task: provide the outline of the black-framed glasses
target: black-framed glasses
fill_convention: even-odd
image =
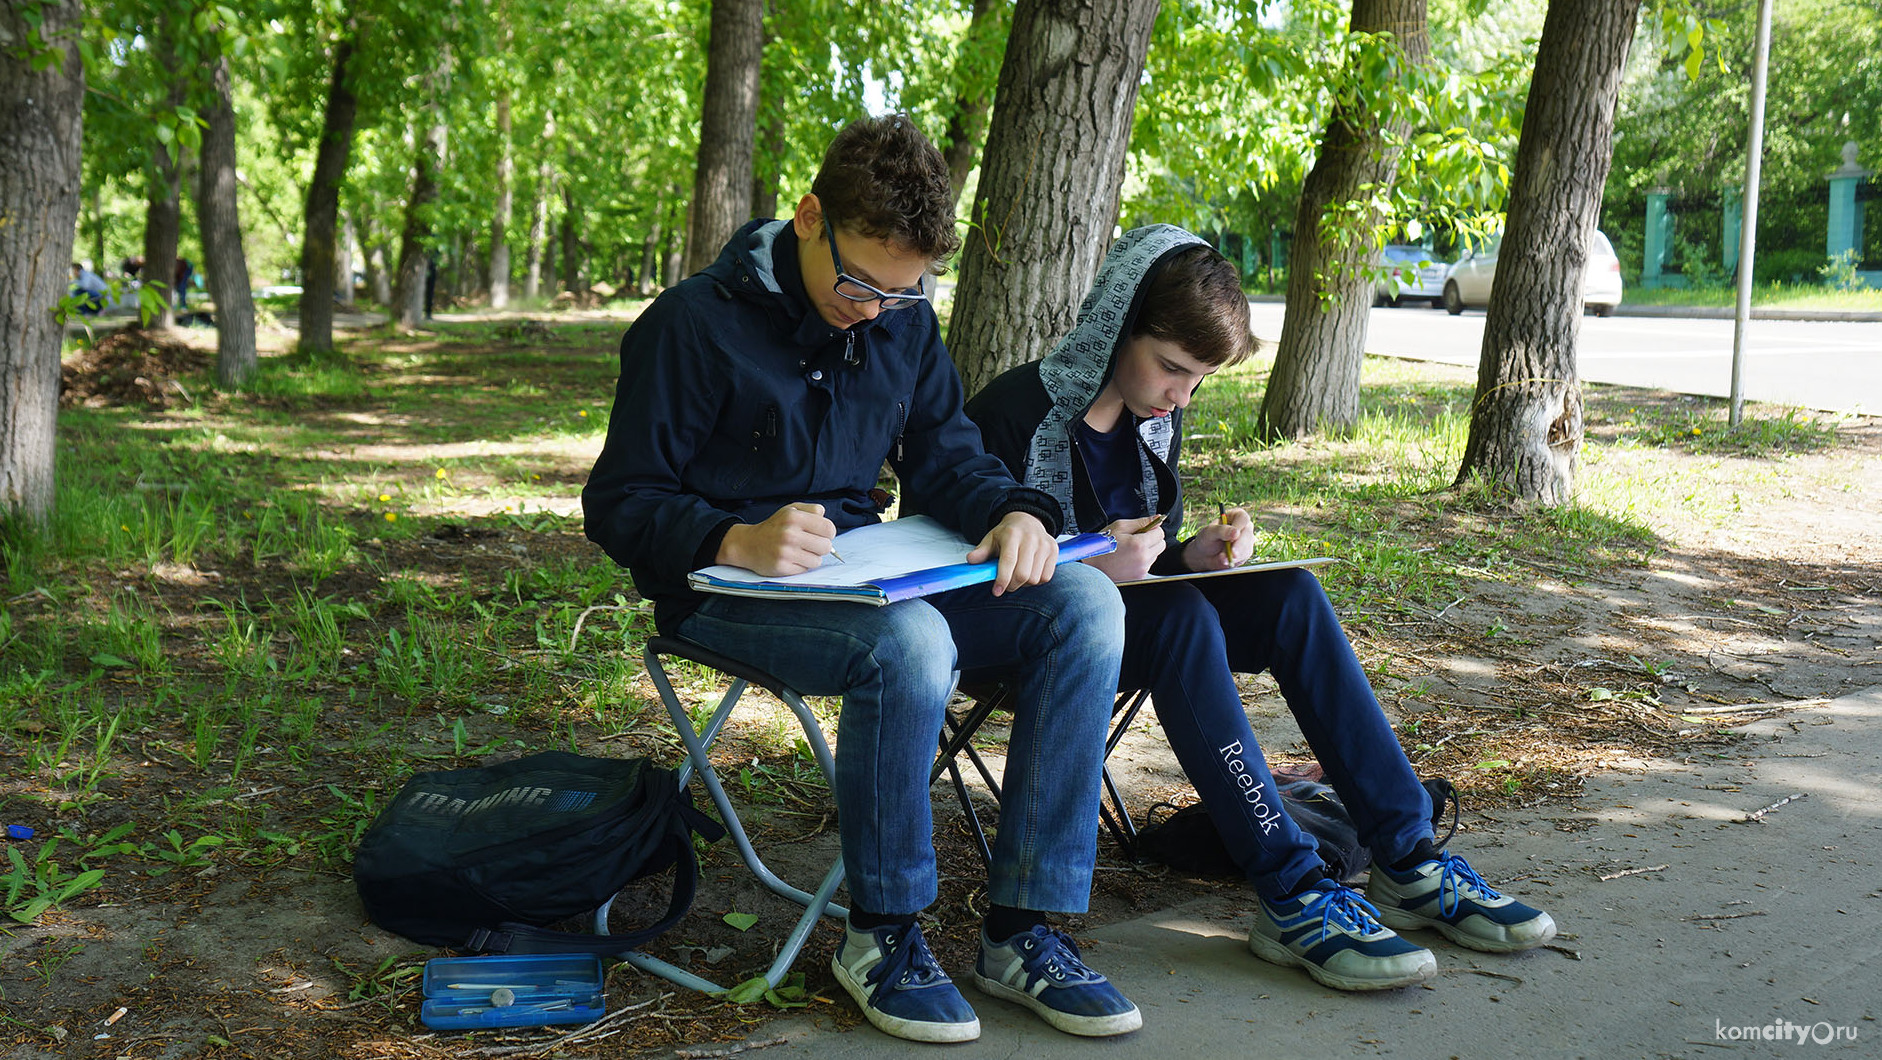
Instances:
[[[920,280],[916,287],[893,292],[886,292],[846,273],[836,246],[832,227],[826,220],[824,227],[837,277],[833,286],[835,293],[848,300],[859,303],[877,301],[884,311],[907,308],[928,299]]]

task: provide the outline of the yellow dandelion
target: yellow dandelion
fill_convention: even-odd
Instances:
[[[435,477],[441,480],[446,478],[447,474],[446,470],[442,468],[438,468],[435,473]]]
[[[390,495],[385,493],[378,494],[378,500],[381,502],[389,502],[391,499]]]
[[[584,409],[577,412],[578,416],[584,418],[588,417],[588,411]]]
[[[1695,425],[1691,430],[1691,434],[1697,436],[1701,434],[1702,432],[1701,428]]]
[[[125,524],[121,524],[120,529],[124,532],[130,532],[130,528]]]
[[[387,522],[396,522],[398,518],[397,514],[394,512],[385,512],[384,517]]]
[[[532,473],[531,478],[536,481],[539,481],[541,477],[539,473]]]

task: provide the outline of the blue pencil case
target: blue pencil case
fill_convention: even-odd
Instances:
[[[436,958],[425,963],[421,1020],[428,1027],[440,1030],[469,1030],[491,1028],[590,1023],[606,1014],[601,961],[597,955],[533,955]]]

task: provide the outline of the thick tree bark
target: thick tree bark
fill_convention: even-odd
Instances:
[[[504,309],[509,302],[510,252],[507,242],[507,229],[513,205],[513,188],[514,162],[511,139],[512,127],[511,101],[509,91],[506,87],[500,91],[496,103],[498,150],[496,177],[497,185],[490,232],[489,273],[490,304],[493,309]]]
[[[1507,217],[1485,327],[1471,426],[1456,484],[1480,480],[1523,501],[1559,506],[1571,500],[1584,427],[1577,354],[1587,250],[1598,216],[1611,158],[1614,113],[1641,0],[1553,0],[1546,14],[1513,174]]]
[[[315,164],[307,195],[300,269],[303,291],[300,302],[300,352],[321,355],[333,352],[333,318],[334,248],[341,187],[345,181],[356,123],[357,100],[349,83],[349,67],[355,52],[355,41],[349,37],[335,45],[333,72],[326,101],[321,135],[316,148]]]
[[[942,152],[947,165],[953,198],[957,205],[979,153],[980,143],[985,133],[990,99],[977,62],[985,51],[995,47],[1002,8],[997,0],[973,0],[971,18],[956,65],[957,94],[949,116]]]
[[[431,123],[415,149],[412,192],[406,209],[393,295],[392,318],[395,328],[413,329],[425,315],[425,288],[432,261],[430,207],[440,193],[440,171],[444,165],[447,135],[442,111],[435,100],[429,107]]]
[[[63,332],[51,310],[66,295],[81,192],[82,100],[85,92],[84,69],[74,44],[83,7],[77,0],[50,0],[40,6],[39,39],[60,42],[60,63],[34,70],[21,52],[31,30],[15,4],[0,8],[0,81],[0,521],[44,525],[53,511],[55,496],[55,439]]]
[[[206,279],[218,332],[217,376],[220,387],[238,389],[249,381],[257,370],[256,323],[237,202],[235,122],[227,57],[216,56],[211,75],[212,100],[202,115],[205,121],[196,189],[196,207],[204,250]]]
[[[1004,58],[951,320],[949,346],[970,395],[1011,365],[1041,357],[1070,326],[1113,235],[1137,89],[1160,0],[1019,0]]]
[[[713,0],[691,219],[686,270],[689,275],[710,264],[733,231],[751,217],[752,164],[763,47],[763,0]]]
[[[553,142],[555,134],[555,118],[552,111],[546,114],[541,146],[542,153],[537,170],[537,177],[533,191],[533,205],[529,231],[524,296],[527,301],[537,299],[541,294],[544,256],[548,234],[548,204],[556,179],[553,164]]]
[[[1372,281],[1365,271],[1373,252],[1377,212],[1367,208],[1351,211],[1348,206],[1381,199],[1397,178],[1400,146],[1410,127],[1409,116],[1396,116],[1360,94],[1344,93],[1348,101],[1337,106],[1323,134],[1320,153],[1305,182],[1298,205],[1287,275],[1287,312],[1276,357],[1257,420],[1256,433],[1265,438],[1296,438],[1319,432],[1341,435],[1356,429],[1359,415],[1359,385],[1372,298]],[[1392,32],[1406,62],[1423,65],[1430,57],[1425,0],[1354,0],[1350,26],[1352,32]]]

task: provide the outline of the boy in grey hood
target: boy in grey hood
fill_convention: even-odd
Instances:
[[[1394,931],[1433,927],[1456,943],[1486,952],[1512,952],[1541,945],[1557,933],[1550,915],[1497,893],[1464,859],[1436,847],[1430,797],[1413,772],[1318,581],[1305,569],[1288,569],[1216,578],[1121,586],[1127,626],[1119,687],[1150,689],[1160,723],[1228,850],[1259,896],[1249,947],[1265,961],[1304,968],[1316,981],[1343,990],[1375,990],[1407,986],[1435,975],[1435,957]],[[1155,225],[1126,232],[1109,252],[1071,333],[1044,359],[1006,372],[966,405],[987,446],[1020,480],[1055,497],[1068,530],[1109,531],[1120,543],[1116,552],[1087,561],[1121,583],[1152,576],[1225,570],[1251,558],[1253,527],[1247,511],[1231,507],[1186,539],[1179,473],[1183,412],[1204,377],[1252,353],[1247,306],[1234,267],[1196,236],[1174,226]],[[1234,675],[1269,670],[1375,861],[1364,898],[1328,871],[1312,839],[1288,816],[1247,718]]]

